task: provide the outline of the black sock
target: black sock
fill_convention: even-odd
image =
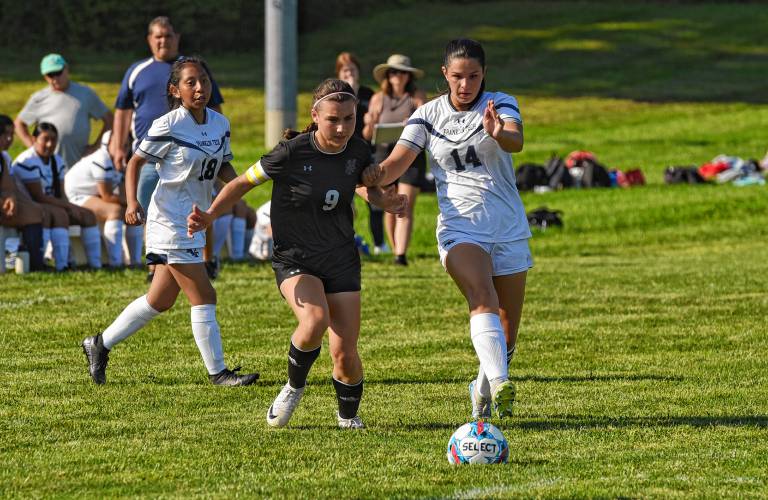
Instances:
[[[359,406],[363,391],[363,380],[354,385],[348,385],[333,378],[333,384],[336,391],[339,410],[339,414],[341,418],[349,419],[357,416]]]
[[[39,271],[43,269],[43,250],[42,246],[43,240],[42,233],[43,229],[41,224],[32,224],[21,227],[22,240],[29,254],[30,262],[30,271]]]
[[[512,363],[511,362],[515,353],[516,349],[516,346],[514,346],[509,350],[507,351],[506,355],[508,366]]]
[[[295,347],[291,341],[288,356],[288,377],[290,386],[296,389],[303,388],[306,384],[306,379],[311,368],[320,353],[321,347],[315,349],[310,351],[303,351]]]
[[[406,266],[408,265],[407,259],[405,254],[400,254],[402,255],[397,255],[395,258],[395,264]]]
[[[383,214],[384,212],[376,208],[372,208],[369,203],[369,225],[373,240],[375,246],[382,246],[384,243],[384,233]]]

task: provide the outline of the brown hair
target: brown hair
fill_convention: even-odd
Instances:
[[[357,58],[352,53],[344,51],[346,52],[342,52],[337,56],[335,66],[335,73],[337,77],[342,67],[349,65],[354,65],[359,71],[361,67]]]
[[[409,74],[409,79],[405,87],[405,92],[413,97],[416,92],[418,88],[415,83],[416,78],[414,74],[410,72],[406,72]],[[389,71],[392,71],[388,69],[385,77],[380,84],[381,91],[391,97],[393,92],[391,86],[389,82]]]
[[[354,91],[349,84],[341,80],[333,78],[325,79],[314,91],[313,96],[313,107],[321,99],[332,94],[337,94],[327,98],[327,100],[339,102],[345,102],[350,100],[357,101],[354,95]],[[317,124],[313,121],[301,132],[290,129],[286,129],[283,134],[284,139],[291,139],[301,134],[310,132],[317,129]]]

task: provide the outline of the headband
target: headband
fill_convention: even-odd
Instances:
[[[315,109],[318,104],[322,101],[335,95],[346,95],[351,97],[356,101],[357,99],[355,95],[351,93],[342,91],[338,91],[340,92],[333,92],[328,94],[324,96],[319,99],[313,104],[312,109]]]

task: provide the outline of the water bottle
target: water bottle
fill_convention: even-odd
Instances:
[[[17,252],[15,263],[15,272],[18,274],[25,274],[29,272],[29,252],[21,250]]]

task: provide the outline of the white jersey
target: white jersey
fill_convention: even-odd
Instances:
[[[430,164],[435,180],[440,213],[438,217],[437,232],[438,241],[442,243],[441,235],[466,235],[480,242],[507,242],[530,238],[531,234],[524,208],[517,189],[511,155],[501,149],[498,143],[484,131],[482,120],[488,101],[492,99],[502,119],[522,123],[516,98],[500,92],[485,92],[470,111],[457,111],[450,102],[448,95],[444,95],[418,108],[409,119],[398,143],[416,151],[427,149],[430,154]]]
[[[182,106],[155,120],[134,154],[155,163],[160,179],[151,199],[147,212],[146,247],[156,249],[184,249],[201,248],[205,246],[205,232],[197,232],[191,238],[187,234],[187,217],[195,204],[204,211],[210,207],[214,182],[222,163],[231,161],[233,157],[230,147],[230,128],[228,120],[222,115],[210,109],[206,110],[206,123],[198,124],[188,110]]]
[[[64,181],[67,168],[60,156],[55,154],[51,156],[47,163],[37,154],[32,146],[18,155],[14,161],[12,167],[12,173],[17,180],[17,184],[23,186],[28,183],[36,182],[40,182],[44,194],[48,196],[55,196],[54,181],[54,166],[61,186],[64,189]]]
[[[98,183],[109,183],[114,187],[120,182],[106,146],[101,146],[98,150],[80,160],[67,171],[65,184],[67,197],[74,203],[78,204],[76,200],[90,197],[99,196]]]

